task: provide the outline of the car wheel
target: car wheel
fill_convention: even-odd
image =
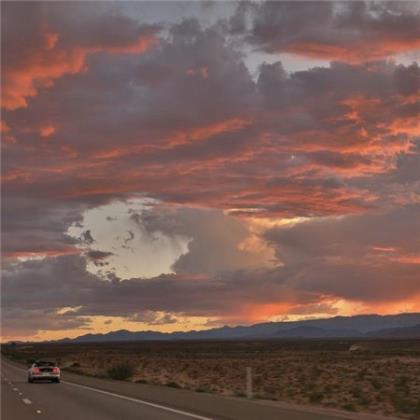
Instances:
[[[53,381],[56,383],[60,383],[60,378],[57,378]]]
[[[29,376],[28,379],[28,383],[33,383],[33,381]]]

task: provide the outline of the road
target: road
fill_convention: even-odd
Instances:
[[[336,420],[350,417],[345,415],[322,412],[311,412],[294,408],[285,408],[275,403],[252,401],[155,386],[87,377],[64,372],[61,384],[49,383],[27,384],[26,370],[22,367],[2,358],[1,365],[1,420],[23,420],[27,419],[50,420],[59,418],[61,420],[207,420]]]

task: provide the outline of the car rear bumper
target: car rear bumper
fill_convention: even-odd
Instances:
[[[29,377],[33,380],[55,380],[60,379],[60,375],[58,374],[50,374],[44,375],[41,374],[37,375],[32,375]]]

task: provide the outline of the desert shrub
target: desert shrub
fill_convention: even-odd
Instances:
[[[342,408],[348,411],[356,411],[356,410],[355,406],[351,403],[347,403],[343,405],[342,404]]]
[[[373,378],[372,380],[371,378],[371,382],[370,380],[372,386],[377,390],[381,389],[382,387],[382,385],[377,379]]]
[[[135,381],[135,383],[146,384],[148,383],[148,380],[144,379],[139,379]]]
[[[75,368],[79,368],[81,367],[80,363],[76,362],[72,363],[70,367]]]
[[[405,392],[409,392],[408,391],[409,380],[407,376],[400,376],[395,380],[394,385],[397,388]]]
[[[364,395],[361,395],[358,399],[358,403],[362,405],[369,405],[371,401],[370,400],[369,398]]]
[[[236,391],[234,395],[237,397],[242,397],[240,398],[246,397],[246,394],[242,391]]]
[[[399,412],[410,414],[408,413],[416,413],[419,407],[419,404],[402,395],[398,394],[394,394],[391,396],[391,400],[393,404],[395,409]]]
[[[322,369],[317,366],[314,366],[311,371],[311,376],[314,378],[318,378],[321,374],[323,371]]]
[[[125,363],[123,364],[116,365],[107,370],[107,374],[111,379],[118,380],[126,380],[131,377],[134,373],[134,368],[130,365]]]
[[[329,394],[334,390],[334,387],[331,385],[329,384],[325,386],[324,391]]]
[[[362,396],[361,390],[357,387],[353,387],[350,391],[351,395],[356,398],[358,398]]]
[[[322,400],[324,396],[322,393],[318,392],[313,392],[309,395],[309,399],[311,403],[320,403]]]
[[[173,388],[182,388],[178,383],[173,381],[170,381],[166,383],[165,386],[167,386]]]
[[[367,369],[365,368],[359,371],[357,375],[357,379],[361,380],[364,379],[364,378],[367,374]]]

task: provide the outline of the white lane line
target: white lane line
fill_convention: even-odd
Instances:
[[[23,398],[22,401],[27,405],[28,405],[32,404],[31,400],[30,400],[27,398]]]
[[[123,395],[101,390],[91,387],[70,382],[66,381],[61,381],[62,383],[73,386],[85,389],[106,395],[141,404],[182,415],[199,420],[214,420],[211,418],[207,417],[180,410],[179,410],[162,405],[145,401],[144,400],[128,397]],[[3,362],[5,365],[20,371],[24,370],[13,365]]]
[[[37,415],[38,414],[41,414],[42,413],[41,410],[36,410]]]
[[[23,393],[21,392],[19,392],[19,396],[23,396]]]
[[[91,387],[70,382],[66,381],[62,381],[62,383],[73,386],[85,389],[106,395],[111,396],[125,400],[145,405],[157,408],[174,413],[182,415],[188,417],[200,420],[213,420],[213,419],[188,412],[172,408],[158,404],[145,401],[140,399],[129,397],[123,395],[101,390]]]
[[[13,391],[17,392],[20,390],[17,388],[13,388]]]

